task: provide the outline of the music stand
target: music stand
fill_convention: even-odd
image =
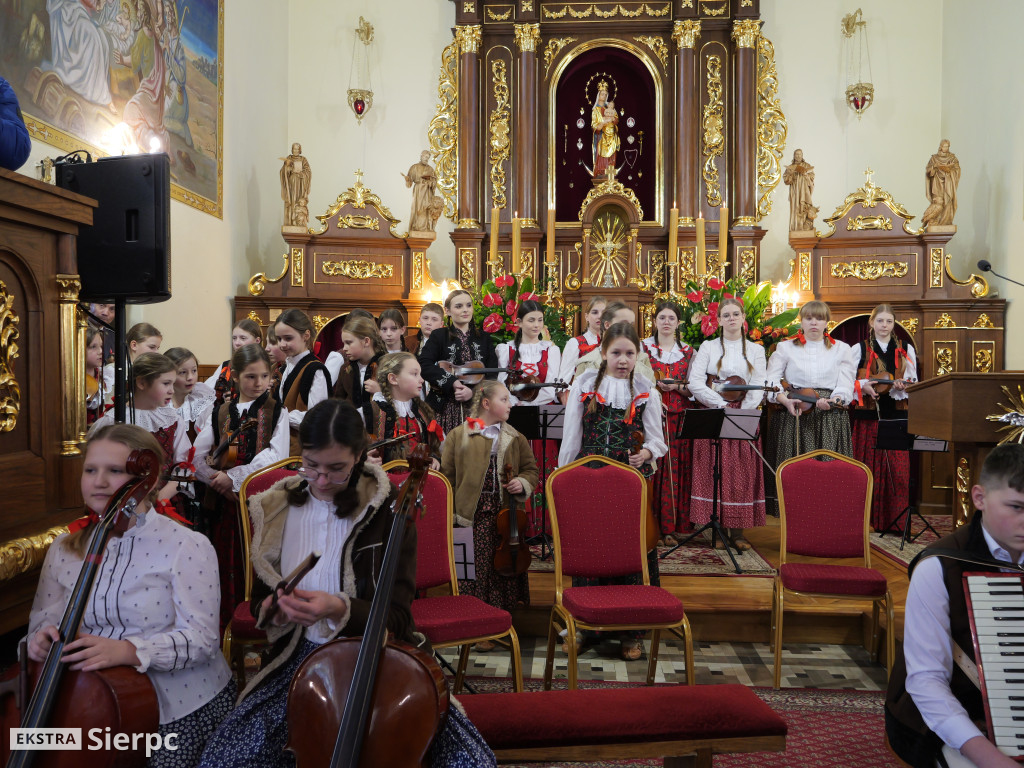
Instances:
[[[547,447],[547,440],[561,440],[563,433],[565,406],[558,403],[549,403],[541,405],[517,405],[511,408],[508,423],[530,440],[541,440],[541,460],[538,483],[535,495],[539,493],[540,500],[541,530],[540,534],[531,538],[528,543],[535,543],[539,536],[541,543],[541,560],[547,560],[553,553],[551,547],[552,538],[547,531],[546,499]]]
[[[908,433],[908,423],[905,419],[879,419],[875,449],[884,451],[897,450],[911,453],[920,452],[948,452],[948,442]],[[916,481],[913,470],[909,473],[908,492],[908,504],[880,534],[880,539],[887,533],[896,533],[900,531],[899,520],[905,517],[902,527],[902,537],[900,548],[901,552],[907,543],[916,541],[926,530],[930,530],[937,538],[939,535],[913,502],[916,497]],[[918,517],[925,527],[915,535],[910,536],[914,514]],[[889,478],[892,483],[892,471],[887,453],[884,457]]]
[[[676,439],[710,439],[714,450],[712,510],[709,521],[659,557],[663,559],[680,547],[710,528],[712,532],[711,544],[714,548],[716,535],[721,538],[737,574],[742,573],[720,523],[721,452],[721,439],[736,439],[751,440],[756,438],[760,410],[736,410],[720,408],[716,409],[688,409],[682,412],[682,420],[676,434]]]

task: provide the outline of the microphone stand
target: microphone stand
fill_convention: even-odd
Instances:
[[[977,267],[984,272],[989,272],[993,275],[1007,281],[1022,287],[1024,287],[1024,283],[1018,281],[996,272],[992,268],[991,263],[986,260],[981,260],[977,262]]]

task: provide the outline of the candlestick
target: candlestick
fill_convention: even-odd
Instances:
[[[512,242],[512,252],[509,267],[509,272],[513,273],[516,271],[520,253],[521,245],[521,220],[516,213],[513,219]]]
[[[719,259],[718,263],[720,268],[724,268],[727,259],[729,219],[728,218],[729,208],[723,205],[720,209],[719,238]]]
[[[499,233],[500,221],[500,209],[497,207],[493,207],[491,213],[491,223],[489,249],[489,261],[492,265],[497,263],[497,254]]]
[[[670,211],[668,239],[668,258],[667,260],[669,264],[678,264],[678,225],[679,213],[678,208],[674,207]]]
[[[701,212],[697,220],[696,233],[697,240],[696,269],[697,277],[699,278],[707,273],[707,269],[705,243],[705,221]]]
[[[555,210],[553,206],[548,209],[547,226],[546,261],[547,264],[552,265],[555,263],[555,237],[556,233],[555,228]]]

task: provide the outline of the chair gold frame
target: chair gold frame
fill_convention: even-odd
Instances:
[[[781,681],[781,662],[784,607],[784,597],[786,593],[804,597],[872,603],[871,645],[870,652],[878,662],[880,633],[879,616],[881,604],[885,603],[886,619],[886,660],[887,676],[891,674],[895,653],[895,631],[894,608],[891,591],[887,588],[884,596],[878,597],[825,593],[808,593],[784,588],[781,579],[781,567],[787,561],[786,516],[786,505],[781,473],[784,468],[791,464],[820,457],[828,457],[859,468],[865,473],[867,480],[865,492],[863,535],[863,567],[871,568],[869,532],[870,513],[873,491],[873,476],[869,467],[853,458],[831,451],[822,449],[795,456],[781,463],[776,472],[776,481],[780,514],[780,567],[776,572],[773,587],[773,606],[771,622],[771,649],[774,655],[773,687],[779,690]]]
[[[514,692],[523,692],[523,683],[520,646],[517,634],[511,624],[509,630],[498,634],[472,637],[444,643],[431,643],[434,650],[450,647],[460,646],[460,655],[452,691],[457,694],[461,691],[468,663],[470,650],[475,643],[490,640],[509,645],[510,649]],[[454,558],[453,527],[454,520],[453,505],[454,493],[448,478],[440,472],[430,468],[429,474],[443,481],[447,490],[446,527],[450,582],[449,587],[453,596],[459,595]],[[408,469],[408,463],[404,460],[395,460],[382,465],[385,473],[392,469]]]
[[[651,645],[646,683],[652,685],[655,677],[661,630],[668,630],[680,638],[685,645],[685,668],[687,685],[694,685],[692,632],[685,611],[681,621],[668,624],[593,625],[576,619],[562,605],[564,582],[562,570],[562,550],[553,485],[553,481],[562,474],[584,465],[596,462],[627,470],[637,475],[642,491],[637,513],[643,584],[650,587],[645,536],[646,521],[644,512],[647,508],[648,484],[636,469],[604,456],[593,455],[580,458],[551,472],[545,482],[555,563],[555,598],[550,618],[544,680],[544,690],[551,690],[557,627],[560,623],[565,629],[565,645],[568,655],[568,689],[577,689],[578,663],[575,635],[577,629],[597,631],[651,630]]]

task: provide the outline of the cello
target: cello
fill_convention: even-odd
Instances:
[[[425,766],[430,745],[449,708],[448,686],[438,663],[423,650],[395,640],[387,641],[386,620],[405,530],[411,524],[428,472],[430,459],[429,448],[421,443],[409,457],[410,474],[399,489],[383,560],[363,637],[340,638],[329,642],[309,654],[296,671],[289,688],[287,714],[289,740],[286,749],[295,754],[298,768],[348,768],[386,766],[393,768]]]
[[[493,558],[495,571],[503,577],[512,577],[528,572],[532,558],[531,550],[520,537],[527,527],[527,516],[525,511],[509,492],[508,497],[508,506],[502,508],[497,514],[496,523],[500,541]],[[501,483],[506,486],[513,480],[513,470],[511,464],[505,464]]]
[[[121,734],[156,733],[159,722],[159,708],[155,690],[148,677],[125,665],[90,672],[67,670],[63,658],[65,645],[76,639],[109,538],[123,534],[128,529],[137,508],[161,479],[161,461],[152,451],[133,451],[127,460],[126,471],[137,478],[124,484],[110,499],[102,517],[94,527],[77,581],[58,629],[60,640],[51,645],[44,663],[29,662],[24,646],[17,685],[5,685],[0,694],[3,701],[3,727],[8,734],[10,728],[81,728],[84,735],[93,729]],[[146,759],[142,752],[90,751],[88,760],[78,751],[35,751],[17,750],[10,753],[7,768],[57,768],[87,766],[120,766],[124,768],[145,765]],[[31,698],[21,695],[32,689]]]

